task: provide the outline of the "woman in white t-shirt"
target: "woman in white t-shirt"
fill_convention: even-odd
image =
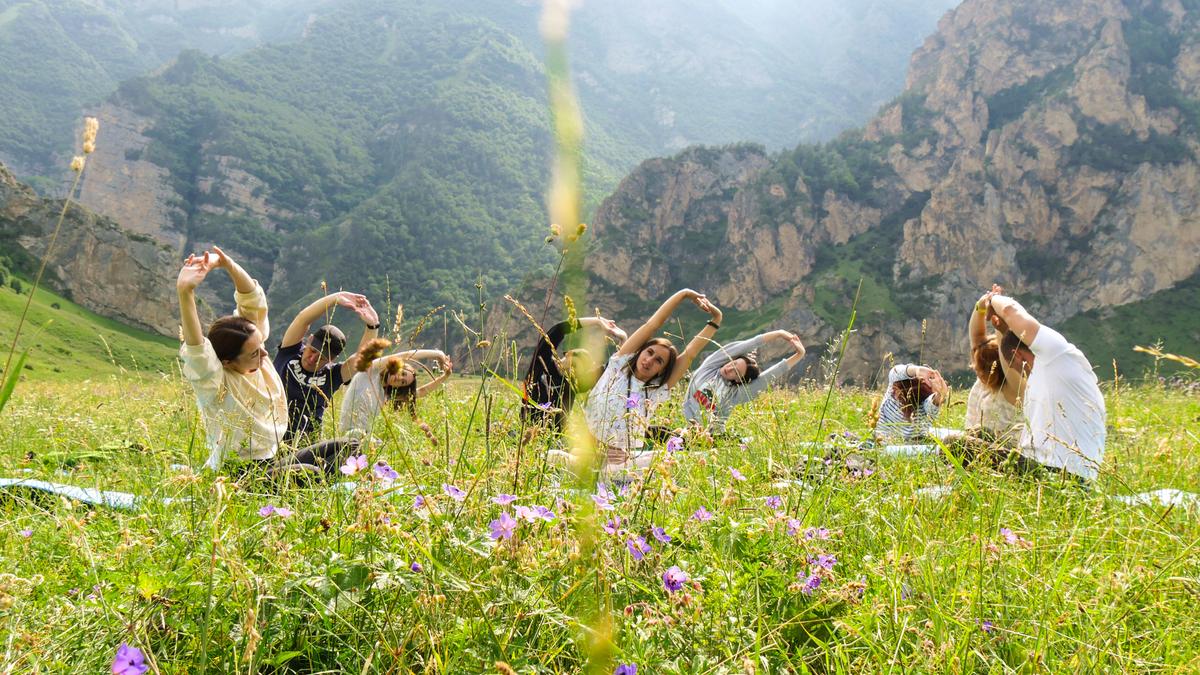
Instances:
[[[606,469],[647,467],[652,453],[642,451],[649,422],[656,407],[667,399],[670,388],[679,381],[719,327],[723,313],[703,295],[689,289],[682,289],[666,300],[650,319],[625,340],[613,356],[591,392],[584,408],[586,423],[599,448],[606,453]],[[655,336],[680,304],[689,299],[712,317],[680,355],[669,339]]]
[[[433,392],[445,382],[452,372],[452,362],[446,354],[439,350],[411,350],[379,358],[383,350],[392,345],[387,339],[374,339],[360,351],[357,367],[359,371],[351,380],[341,404],[338,429],[343,435],[358,436],[369,435],[375,420],[386,403],[397,409],[403,408],[416,418],[416,400]],[[442,372],[428,383],[418,387],[415,365],[424,360],[434,360],[440,364]]]
[[[970,435],[1014,447],[1020,436],[1022,422],[1020,408],[1025,378],[1000,357],[1001,334],[988,335],[986,315],[992,296],[1003,291],[999,286],[993,286],[992,290],[984,294],[975,305],[968,325],[971,348],[971,362],[977,378],[968,395],[965,428]]]

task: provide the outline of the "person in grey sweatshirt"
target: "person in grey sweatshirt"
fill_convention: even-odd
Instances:
[[[689,422],[699,425],[714,434],[724,433],[726,421],[735,407],[751,401],[775,380],[786,373],[805,356],[805,349],[799,337],[785,330],[776,330],[745,340],[726,344],[703,361],[693,374],[682,411]],[[757,362],[756,350],[768,343],[782,340],[789,342],[796,352],[762,372]]]

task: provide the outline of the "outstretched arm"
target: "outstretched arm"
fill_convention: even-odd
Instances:
[[[704,327],[689,343],[683,352],[679,356],[671,373],[665,382],[668,388],[673,387],[683,376],[687,371],[695,358],[710,342],[717,329],[713,325],[720,326],[723,315],[720,309],[711,303],[705,298],[701,297],[697,304],[712,317],[710,321]]]
[[[177,289],[180,306],[181,327],[184,343],[190,346],[198,346],[202,344],[204,337],[195,300],[195,289],[204,279],[212,267],[208,256],[204,255],[198,258],[194,255],[189,255],[178,276],[177,283]]]
[[[579,319],[580,326],[595,327],[603,329],[607,335],[619,343],[624,342],[629,338],[625,331],[619,328],[613,320],[597,316],[595,317],[584,317]]]
[[[968,325],[971,353],[974,354],[975,350],[987,340],[987,322],[986,317],[991,300],[995,292],[989,291],[982,296],[974,306]]]
[[[281,349],[290,347],[300,342],[308,332],[311,324],[319,319],[334,306],[339,305],[353,310],[360,301],[366,302],[365,296],[347,292],[340,292],[330,294],[316,300],[299,312],[285,332],[280,344]]]
[[[1025,345],[1031,345],[1035,339],[1040,328],[1040,323],[1021,306],[1017,301],[1010,297],[1001,295],[993,295],[990,302],[990,306],[995,313],[1008,328],[1018,336]]]
[[[806,350],[801,340],[798,336],[787,331],[776,331],[784,334],[783,339],[787,340],[794,350],[794,354],[788,358],[786,362],[789,369],[793,367],[806,357]]]
[[[418,388],[417,393],[418,398],[425,396],[431,393],[441,386],[450,376],[452,372],[452,363],[449,357],[444,354],[439,353],[440,355],[436,358],[442,366],[442,373],[428,383]]]
[[[341,373],[343,381],[348,381],[356,373],[360,352],[378,336],[379,320],[378,315],[365,296],[358,295],[350,307],[364,323],[364,331],[356,351],[341,365]]]
[[[646,323],[641,326],[621,344],[616,354],[624,356],[633,354],[644,344],[659,332],[676,309],[684,300],[690,300],[703,307],[702,302],[706,302],[705,296],[690,289],[682,289],[669,297]]]

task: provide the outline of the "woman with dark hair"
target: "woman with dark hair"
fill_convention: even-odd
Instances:
[[[559,354],[558,350],[566,337],[584,327],[599,328],[616,341],[623,342],[628,336],[612,320],[597,316],[580,318],[574,322],[564,321],[552,326],[539,340],[523,382],[524,388],[520,417],[532,426],[543,425],[561,433],[564,428],[566,417],[573,405],[576,395],[590,390],[602,373],[602,369],[585,349],[571,349]]]
[[[585,418],[590,432],[606,455],[606,468],[614,469],[648,466],[651,453],[642,452],[649,420],[657,406],[667,398],[669,391],[684,375],[692,362],[719,327],[723,313],[703,295],[689,289],[682,289],[667,299],[649,320],[626,339],[611,358],[592,391],[585,406]],[[705,326],[689,343],[681,355],[669,339],[655,336],[680,304],[688,299],[712,316]]]
[[[282,461],[277,460],[280,445],[287,430],[288,415],[285,391],[278,373],[265,360],[268,354],[263,344],[270,333],[266,297],[261,287],[243,268],[214,245],[213,252],[189,256],[179,274],[177,284],[181,313],[183,374],[195,391],[205,430],[205,438],[209,453],[205,466],[216,471],[232,452],[237,459],[262,468],[268,475],[282,468],[313,472],[336,470],[338,456],[353,448],[353,443],[331,441],[304,448]],[[211,270],[220,268],[226,271],[234,282],[236,313],[214,320],[206,335],[202,330],[195,299],[195,290]]]
[[[1019,438],[1022,421],[1019,407],[1023,396],[1024,378],[1001,355],[1002,334],[987,335],[987,313],[992,297],[1003,289],[995,285],[992,290],[984,294],[975,305],[968,325],[971,347],[971,362],[977,378],[968,395],[965,425],[968,434],[1003,443],[1007,441],[1015,442]]]
[[[912,440],[927,434],[938,415],[948,396],[948,386],[938,371],[928,367],[911,364],[899,364],[889,371],[888,386],[879,407],[876,434],[882,441],[899,440]]]
[[[805,348],[797,336],[785,330],[776,330],[745,340],[726,344],[704,360],[692,376],[683,408],[685,418],[715,434],[724,433],[726,421],[736,406],[752,401],[774,381],[785,374],[805,357]],[[781,340],[789,342],[796,353],[777,362],[765,371],[760,370],[756,351],[766,344]]]
[[[446,354],[439,350],[410,350],[380,358],[382,351],[392,345],[387,339],[376,339],[369,342],[358,354],[357,368],[359,372],[353,377],[342,401],[338,428],[342,434],[361,436],[369,435],[376,418],[386,403],[390,403],[396,410],[405,409],[412,417],[416,418],[416,400],[433,392],[448,379],[452,371],[452,362]],[[429,382],[418,388],[415,364],[423,360],[434,360],[440,364],[442,372]]]

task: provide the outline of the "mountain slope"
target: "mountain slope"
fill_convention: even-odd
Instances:
[[[887,353],[904,360],[924,357],[951,371],[966,369],[966,309],[993,280],[1005,284],[1051,326],[1084,312],[1140,301],[1192,279],[1200,266],[1200,166],[1196,159],[1200,80],[1200,10],[1171,1],[1003,2],[970,0],[943,19],[939,29],[912,58],[906,92],[860,132],[848,133],[832,143],[770,155],[755,146],[689,150],[673,158],[646,162],[603,204],[592,225],[596,238],[589,260],[598,296],[633,315],[674,287],[701,287],[735,312],[752,312],[772,303],[780,309],[770,323],[796,326],[811,344],[826,341],[846,322],[860,276],[865,284],[849,371],[861,380],[878,371]],[[1167,349],[1197,352],[1200,339],[1194,322],[1177,333],[1189,341]]]

